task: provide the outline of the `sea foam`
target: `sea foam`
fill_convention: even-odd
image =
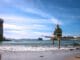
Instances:
[[[71,48],[65,47],[61,47],[60,49],[57,47],[51,47],[53,46],[49,47],[44,47],[40,46],[42,47],[38,47],[26,46],[0,46],[0,50],[5,51],[44,51],[57,50],[65,50],[74,49],[76,48],[73,48],[69,47]]]

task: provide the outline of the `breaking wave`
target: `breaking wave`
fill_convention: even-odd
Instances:
[[[42,47],[38,47],[26,46],[0,46],[0,50],[7,51],[45,51],[56,50],[63,50],[76,49],[72,47],[68,47],[64,48],[66,47],[60,47],[62,48],[58,49],[58,47],[52,47],[54,46],[48,47],[44,47],[40,46]]]

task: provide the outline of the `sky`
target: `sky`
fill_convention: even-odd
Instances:
[[[9,38],[21,39],[22,38],[36,38],[46,36],[51,36],[53,33],[57,23],[58,24],[59,24],[62,29],[63,33],[63,36],[79,36],[80,34],[80,28],[79,30],[80,22],[80,0],[0,0],[0,19],[1,17],[4,21],[4,37]]]

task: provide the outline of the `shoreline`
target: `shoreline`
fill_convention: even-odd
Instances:
[[[0,55],[1,59],[2,60],[66,60],[67,59],[68,60],[68,57],[70,60],[72,56],[73,58],[73,55],[77,56],[75,55],[80,54],[80,50],[78,48],[78,50],[75,48],[63,48],[59,49],[54,47],[52,48],[53,47],[45,48],[39,47],[37,50],[36,47],[27,47],[21,46],[23,47],[19,46],[0,46],[0,51],[1,57]],[[26,50],[27,48],[28,50]],[[28,48],[29,48],[30,49],[28,49]],[[20,49],[21,49],[21,50],[20,51]],[[25,49],[25,50],[24,51],[24,49]],[[32,50],[31,51],[31,49],[32,49]],[[46,50],[45,51],[45,49],[46,49]],[[71,49],[73,50],[70,50]]]
[[[46,51],[59,50],[79,50],[80,49],[79,45],[78,47],[71,47],[73,46],[67,47],[62,47],[59,49],[58,47],[50,46],[51,47],[43,46],[39,46],[33,47],[35,46],[19,46],[13,45],[15,46],[7,46],[3,45],[5,46],[0,46],[0,50],[11,51]]]

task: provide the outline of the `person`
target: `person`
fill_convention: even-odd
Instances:
[[[59,49],[60,47],[60,42],[62,35],[62,30],[59,25],[60,24],[57,24],[53,34],[54,36],[54,38],[52,38],[53,42],[54,45],[54,39],[58,40],[59,42]]]

